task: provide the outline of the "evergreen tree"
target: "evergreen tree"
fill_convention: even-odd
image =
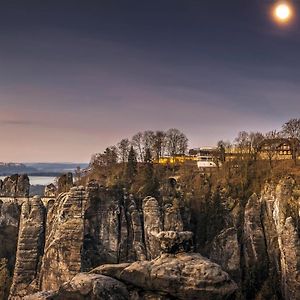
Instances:
[[[130,186],[133,182],[134,178],[137,173],[137,158],[136,153],[133,148],[132,145],[131,147],[128,154],[128,161],[126,167],[125,174],[126,178],[125,179],[128,183]]]
[[[143,188],[143,196],[150,196],[157,197],[159,194],[159,183],[154,171],[154,168],[152,160],[151,153],[149,148],[147,148],[145,154],[144,164],[143,179],[144,183],[145,181]]]

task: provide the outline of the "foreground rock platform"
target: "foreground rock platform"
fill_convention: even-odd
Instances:
[[[237,285],[233,282],[228,274],[222,270],[220,266],[212,262],[208,259],[196,253],[184,253],[172,254],[164,253],[159,257],[151,261],[145,261],[135,262],[131,264],[109,265],[103,265],[91,271],[91,273],[101,274],[112,277],[143,291],[151,291],[166,297],[175,297],[175,299],[195,299],[208,300],[229,299],[237,289]]]

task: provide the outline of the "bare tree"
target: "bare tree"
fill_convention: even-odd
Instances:
[[[188,147],[188,140],[186,136],[182,133],[181,134],[178,145],[178,153],[181,155],[185,155],[187,151]]]
[[[282,134],[286,137],[290,139],[292,154],[292,159],[293,159],[296,165],[297,161],[298,151],[299,146],[300,132],[300,119],[299,119],[293,118],[295,119],[291,119],[282,126]]]
[[[271,141],[278,138],[280,138],[280,133],[279,133],[275,130],[273,131],[271,131],[265,134],[266,139],[269,140],[269,143],[265,146],[264,151],[266,152],[269,162],[271,169],[272,167],[272,162],[275,156],[276,156],[277,145],[278,144]]]
[[[239,132],[237,137],[235,140],[235,144],[239,154],[239,156],[242,160],[243,159],[247,158],[248,159],[251,152],[251,143],[249,135],[246,131],[242,131],[240,132]]]
[[[139,161],[143,161],[144,159],[144,153],[143,148],[144,150],[143,143],[143,133],[141,132],[139,132],[133,136],[132,139],[132,144],[134,148],[135,152],[136,150],[137,156]]]
[[[146,150],[147,149],[153,149],[154,140],[154,136],[155,136],[154,132],[150,130],[146,130],[148,131],[144,131],[143,136],[143,149],[144,147],[143,151],[145,154]]]
[[[153,147],[153,151],[155,155],[156,160],[159,162],[160,157],[162,157],[164,152],[166,138],[166,134],[162,131],[156,131],[154,137]]]
[[[166,135],[167,149],[168,153],[170,156],[174,156],[180,154],[185,154],[185,153],[187,150],[188,144],[188,140],[186,136],[181,132],[177,129],[173,128],[167,131]]]
[[[249,135],[250,146],[251,156],[254,160],[257,160],[257,156],[260,149],[261,144],[265,138],[263,134],[259,132],[251,132]]]
[[[118,144],[118,147],[120,159],[124,164],[127,161],[130,148],[130,141],[127,139],[122,139]]]

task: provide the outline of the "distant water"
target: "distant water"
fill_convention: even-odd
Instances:
[[[51,183],[54,183],[56,177],[46,176],[29,176],[31,186],[32,185],[47,185]],[[1,178],[2,180],[7,176],[0,176],[0,180]]]

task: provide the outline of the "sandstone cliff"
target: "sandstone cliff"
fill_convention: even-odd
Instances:
[[[203,196],[208,206],[195,217],[200,221],[195,224],[189,224],[188,205],[183,197],[175,193],[170,193],[161,199],[146,197],[140,205],[133,195],[129,195],[122,190],[105,188],[92,181],[85,187],[73,187],[67,192],[61,193],[54,201],[50,201],[46,209],[46,221],[44,226],[45,238],[41,234],[22,246],[22,239],[31,232],[42,232],[41,226],[42,210],[36,221],[28,219],[22,211],[17,260],[11,294],[15,296],[22,291],[23,295],[28,294],[37,289],[44,290],[37,299],[70,299],[71,295],[80,294],[77,299],[97,299],[101,293],[107,291],[105,287],[116,286],[117,290],[123,291],[119,299],[225,299],[232,297],[236,287],[232,279],[237,283],[238,289],[236,299],[274,300],[287,299],[300,299],[299,288],[299,256],[299,208],[298,187],[292,178],[287,177],[277,182],[267,182],[259,195],[254,194],[248,199],[233,199],[223,188]],[[22,278],[20,270],[22,256],[28,249],[30,264],[22,266],[30,276]],[[192,239],[185,234],[178,234],[190,226],[195,233]],[[115,264],[98,268],[90,275],[82,274],[104,264]],[[194,248],[209,257],[211,262],[198,253],[189,253]],[[203,287],[200,294],[202,298],[197,298],[199,287]],[[7,216],[7,223],[14,219]],[[208,293],[204,287],[214,292]],[[112,276],[117,282],[111,281]],[[230,287],[227,294],[226,286]],[[212,201],[215,206],[209,206]],[[51,290],[60,290],[52,293]]]

